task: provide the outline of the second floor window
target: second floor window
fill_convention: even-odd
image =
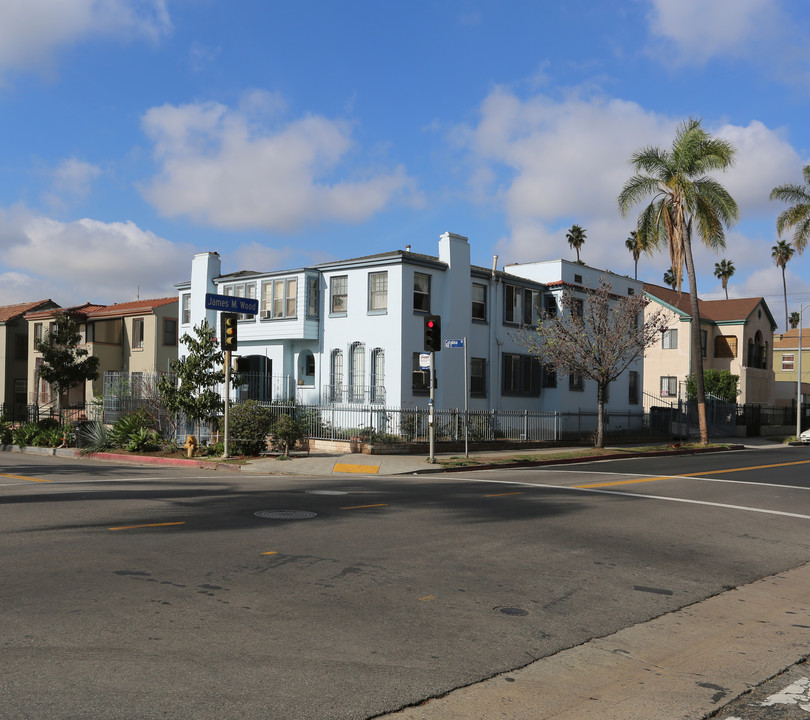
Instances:
[[[782,354],[782,371],[794,371],[794,354]]]
[[[663,331],[662,336],[662,349],[678,349],[678,329],[668,329]]]
[[[505,297],[504,318],[505,322],[530,325],[535,321],[537,316],[537,310],[536,306],[539,296],[539,294],[533,290],[512,285],[505,285]]]
[[[539,359],[528,355],[513,354],[503,353],[502,358],[502,386],[504,395],[539,396],[542,371]]]
[[[347,310],[348,282],[348,276],[336,276],[331,279],[331,289],[330,312],[333,314],[345,314]]]
[[[164,318],[163,325],[163,344],[167,346],[176,346],[178,339],[177,320],[173,318]]]
[[[43,341],[43,323],[34,323],[33,330],[33,349],[36,350],[37,343]]]
[[[135,318],[133,321],[133,328],[132,347],[138,349],[142,349],[144,345],[144,318]]]
[[[628,399],[629,404],[639,404],[639,373],[636,371],[629,371],[629,376]]]
[[[472,288],[472,318],[476,320],[486,321],[487,317],[487,288],[484,284],[473,283]]]
[[[182,324],[191,324],[191,293],[185,293],[181,295]]]
[[[256,283],[250,282],[252,283],[242,283],[227,285],[224,288],[223,294],[227,296],[239,297],[251,299],[256,299]],[[255,316],[242,313],[237,315],[239,320],[252,320]]]
[[[430,312],[431,275],[422,273],[414,273],[414,295],[413,306],[415,311]]]
[[[281,278],[262,282],[262,318],[295,318],[297,314],[297,278]]]
[[[368,310],[371,312],[383,312],[387,310],[388,285],[388,276],[387,272],[377,272],[368,274]]]
[[[320,282],[318,276],[310,275],[307,278],[307,318],[314,319],[319,318],[320,298]]]

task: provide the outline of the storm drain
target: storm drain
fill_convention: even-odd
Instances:
[[[524,616],[528,614],[528,611],[524,609],[516,607],[497,607],[496,610],[501,613],[506,615],[513,616]]]
[[[310,519],[316,517],[317,513],[309,511],[297,510],[291,510],[280,509],[276,510],[268,510],[258,511],[254,513],[255,516],[266,519],[283,520],[297,520]]]

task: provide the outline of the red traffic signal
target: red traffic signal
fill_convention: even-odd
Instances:
[[[429,315],[424,317],[424,352],[436,352],[441,350],[441,317],[437,315]]]

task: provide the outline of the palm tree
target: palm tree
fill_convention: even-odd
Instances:
[[[795,251],[801,254],[804,250],[810,236],[810,165],[803,167],[803,177],[806,185],[786,184],[775,187],[771,192],[770,199],[792,203],[791,207],[787,208],[777,217],[776,228],[780,238],[784,230],[793,228],[793,244]]]
[[[580,248],[583,244],[586,238],[585,230],[578,225],[574,224],[566,235],[566,238],[570,247],[576,250],[577,256],[577,263],[581,263],[580,256]]]
[[[798,328],[800,321],[800,313],[796,311],[790,313],[789,320],[790,329],[794,329]]]
[[[736,272],[732,261],[724,259],[721,262],[715,263],[714,275],[721,280],[723,288],[725,292],[726,300],[728,300],[728,291],[727,287],[729,278]]]
[[[725,188],[705,173],[715,170],[725,170],[733,164],[735,149],[730,143],[713,137],[702,128],[699,119],[690,119],[679,125],[670,150],[647,146],[636,151],[631,158],[634,173],[621,190],[617,203],[624,217],[632,207],[651,198],[639,216],[637,231],[643,235],[665,239],[669,246],[676,287],[680,292],[684,263],[688,275],[691,306],[691,364],[695,380],[701,443],[707,444],[708,440],[697,284],[692,249],[693,229],[704,244],[711,248],[723,248],[725,244],[725,227],[734,223],[739,215],[737,204]]]
[[[655,245],[647,236],[641,235],[635,230],[630,232],[630,235],[625,242],[626,247],[633,257],[635,269],[634,277],[637,281],[638,262],[642,251],[651,255]]]
[[[772,247],[772,256],[777,266],[781,268],[782,273],[785,308],[785,329],[787,329],[789,324],[788,317],[788,311],[785,274],[786,269],[786,265],[792,257],[795,251],[793,246],[787,241],[783,240],[779,240],[776,245]]]
[[[677,282],[675,275],[671,267],[663,274],[663,282],[674,290],[676,288]]]

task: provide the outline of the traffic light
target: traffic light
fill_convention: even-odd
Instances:
[[[424,317],[424,351],[429,352],[436,352],[441,350],[441,317],[436,315],[429,315]]]
[[[235,313],[221,313],[221,341],[223,349],[227,351],[232,351],[237,349],[237,343],[238,339],[237,334],[237,319],[238,315]]]

